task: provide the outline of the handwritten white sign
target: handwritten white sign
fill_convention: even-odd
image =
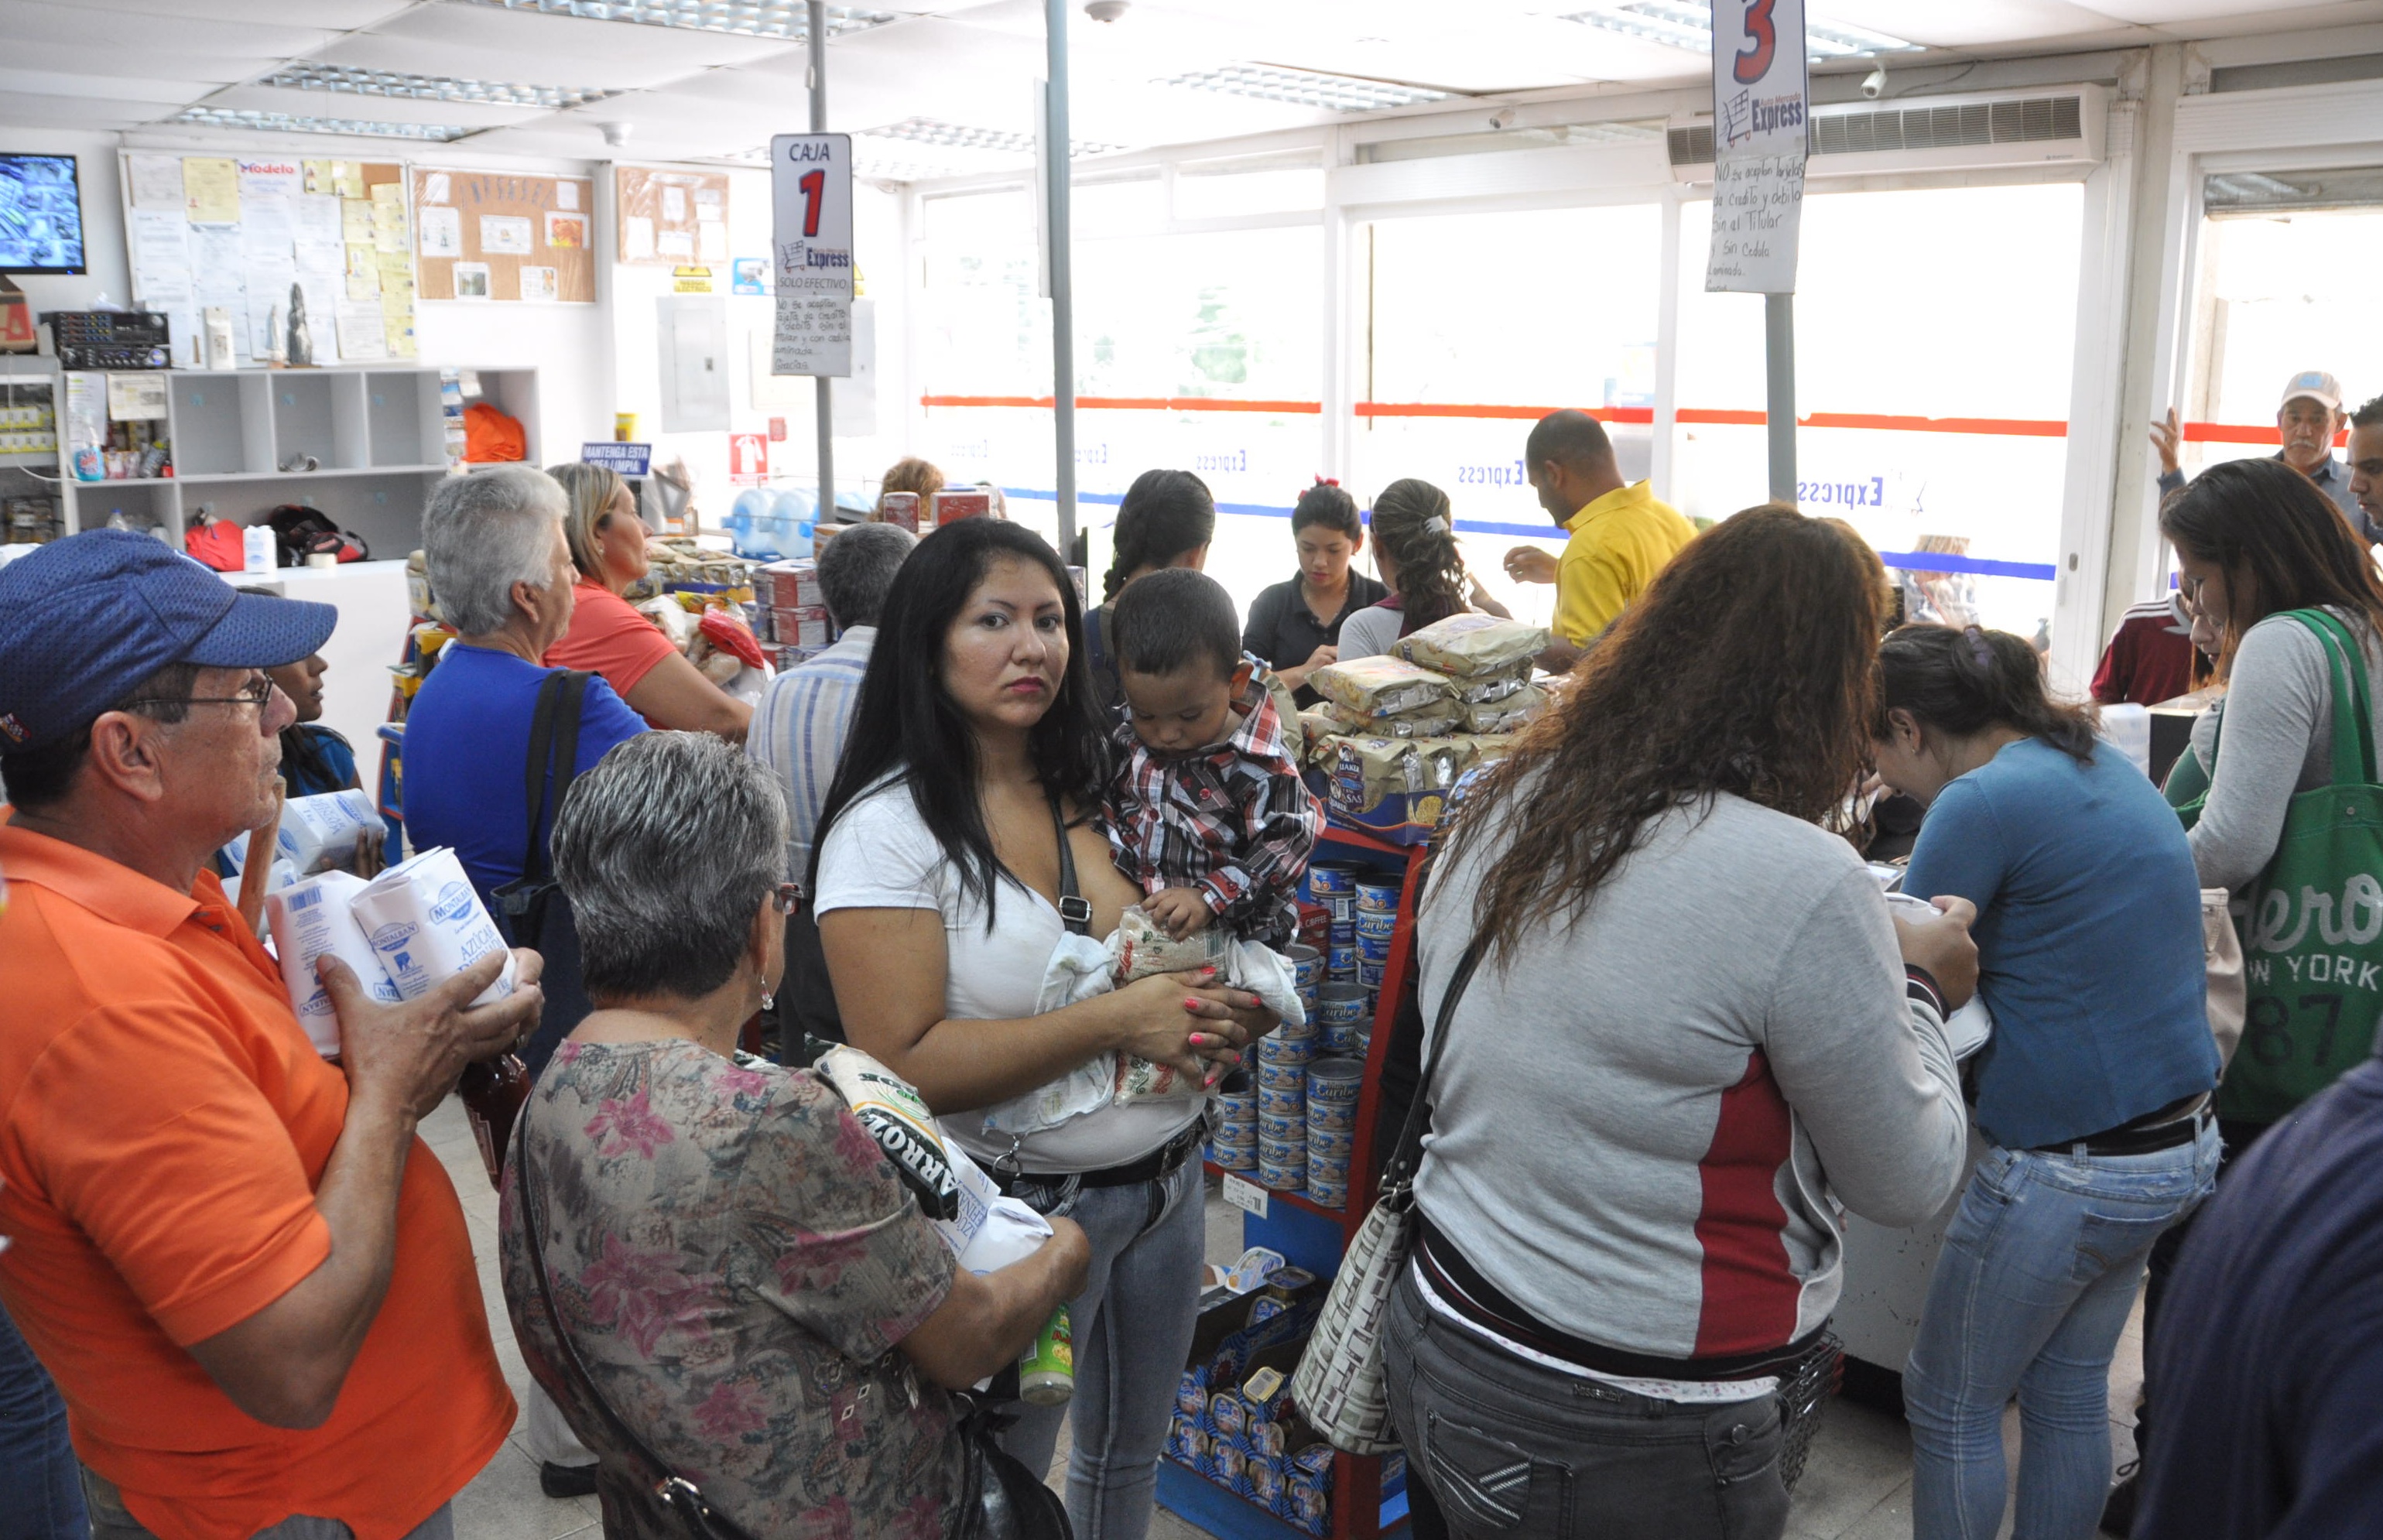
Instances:
[[[1715,172],[1707,290],[1771,293],[1794,292],[1808,133],[1808,93],[1802,0],[1712,0]]]
[[[842,376],[850,375],[854,265],[851,141],[846,134],[784,135],[772,139],[775,315],[772,374]]]

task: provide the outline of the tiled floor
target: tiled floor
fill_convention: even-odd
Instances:
[[[1899,1419],[1841,1400],[1830,1405],[1791,1509],[1787,1540],[1908,1540],[1911,1534],[1909,1441]],[[539,1491],[537,1466],[523,1448],[518,1428],[503,1450],[455,1500],[457,1540],[600,1540],[599,1511],[593,1497],[556,1502]],[[424,1125],[424,1136],[448,1167],[463,1200],[499,1357],[518,1399],[529,1382],[501,1300],[496,1271],[496,1201],[458,1103],[451,1102]],[[2112,1436],[2116,1459],[2131,1459],[2131,1410],[2141,1374],[2140,1312],[2126,1329],[2111,1375]],[[1241,1251],[1240,1214],[1211,1195],[1208,1210],[1209,1256],[1229,1262]],[[1154,1514],[1151,1540],[1201,1540],[1205,1534],[1164,1509]],[[2019,1435],[2016,1408],[2006,1413],[2003,1437],[2015,1472]],[[1064,1434],[1055,1469],[1065,1470]],[[2007,1510],[2001,1534],[2012,1532]]]

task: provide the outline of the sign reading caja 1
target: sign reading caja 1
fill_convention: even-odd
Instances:
[[[848,134],[781,134],[772,140],[774,287],[776,310],[772,374],[782,376],[845,376],[850,375],[854,284],[852,164]]]
[[[1715,173],[1707,290],[1786,294],[1794,291],[1808,135],[1807,65],[1802,0],[1712,0]]]

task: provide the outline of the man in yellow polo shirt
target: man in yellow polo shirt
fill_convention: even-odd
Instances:
[[[1648,483],[1624,484],[1611,444],[1600,424],[1584,412],[1567,409],[1550,413],[1534,425],[1525,446],[1526,474],[1543,507],[1570,536],[1560,558],[1528,545],[1511,549],[1504,561],[1508,575],[1515,581],[1556,583],[1558,593],[1551,644],[1537,661],[1551,671],[1567,671],[1697,531],[1683,515],[1653,498]]]

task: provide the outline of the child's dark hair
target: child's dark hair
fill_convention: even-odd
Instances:
[[[1300,495],[1294,508],[1291,521],[1294,536],[1306,527],[1320,526],[1337,531],[1354,543],[1362,539],[1362,524],[1354,499],[1336,482],[1318,478],[1315,484]]]
[[[1192,569],[1170,568],[1148,574],[1128,587],[1115,601],[1112,615],[1113,635],[1120,670],[1163,676],[1205,661],[1221,676],[1229,676],[1241,659],[1238,617],[1229,594],[1215,580]]]
[[[1113,536],[1112,562],[1104,578],[1104,601],[1116,598],[1127,577],[1141,568],[1166,568],[1185,553],[1212,542],[1216,516],[1212,493],[1202,479],[1189,471],[1155,469],[1139,474],[1121,499]]]
[[[1932,624],[1908,624],[1888,634],[1880,652],[1881,685],[1875,735],[1885,737],[1885,713],[1894,708],[1908,710],[1923,728],[1964,738],[1998,725],[2021,731],[2084,762],[2091,759],[2095,734],[2089,708],[2055,703],[2046,691],[2042,660],[2029,641],[2006,632]]]
[[[1375,499],[1372,521],[1377,553],[1388,557],[1396,569],[1396,585],[1408,630],[1420,629],[1463,610],[1467,573],[1453,534],[1451,504],[1447,494],[1430,483],[1405,477],[1386,487]]]

